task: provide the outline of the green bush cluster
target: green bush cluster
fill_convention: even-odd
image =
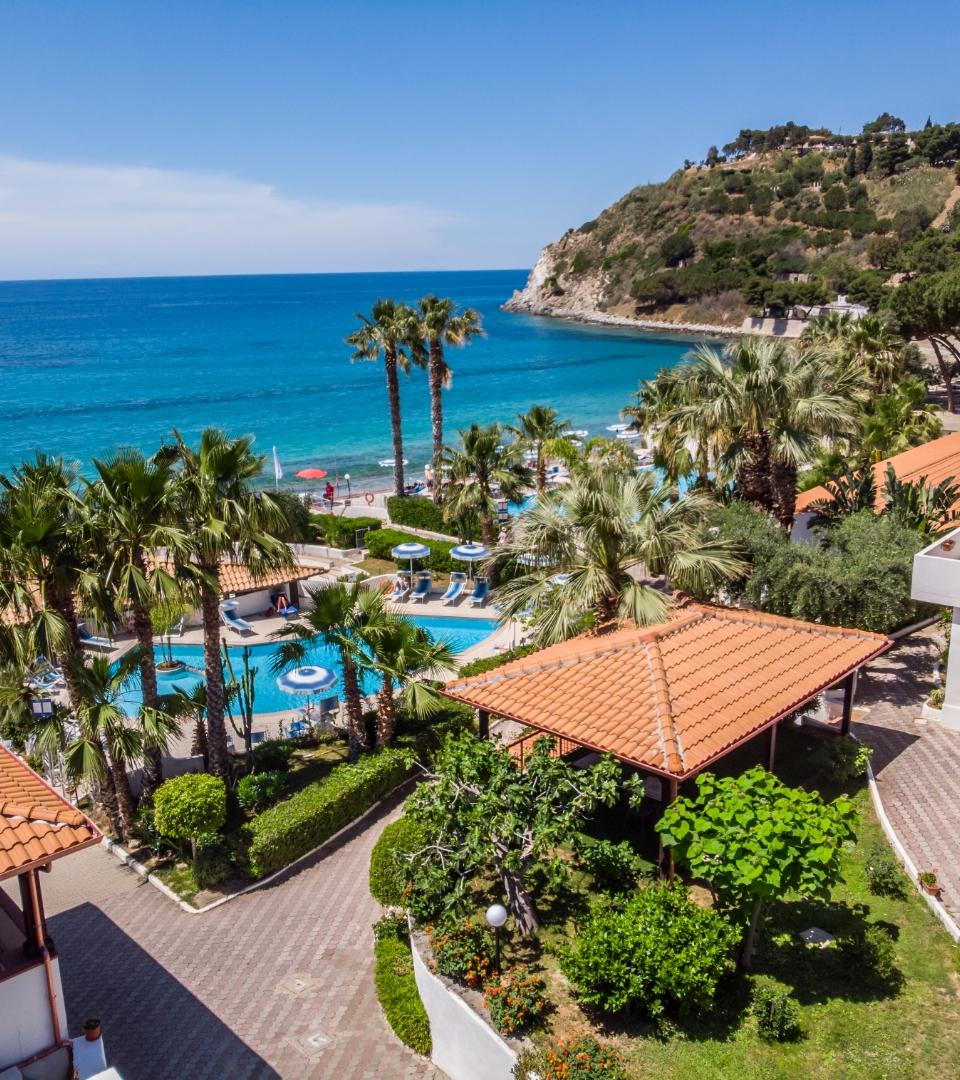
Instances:
[[[544,978],[532,973],[522,964],[509,969],[485,988],[485,999],[494,1027],[503,1035],[517,1035],[535,1025],[541,1017],[547,1004]]]
[[[242,809],[259,812],[279,801],[286,791],[288,780],[287,773],[280,771],[267,771],[242,777],[237,784],[237,800]]]
[[[389,926],[382,933],[376,927],[375,958],[375,983],[379,1001],[389,1024],[398,1038],[417,1053],[428,1057],[432,1048],[429,1021],[416,987],[411,950],[405,934],[398,933],[395,926]]]
[[[388,515],[392,524],[422,529],[451,536],[451,526],[445,519],[443,509],[431,499],[423,496],[391,496],[387,502]]]
[[[193,861],[193,875],[198,888],[204,889],[220,883],[230,877],[234,869],[228,846],[219,834],[213,833],[201,835],[196,841],[196,849]]]
[[[902,979],[902,975],[897,966],[894,940],[888,930],[878,924],[865,924],[849,937],[841,940],[840,947],[851,971],[856,971],[860,979],[879,988],[886,989],[898,986]]]
[[[528,1080],[529,1074],[535,1073],[545,1080],[628,1080],[623,1060],[614,1049],[601,1043],[591,1035],[560,1042],[543,1052],[527,1051],[519,1059],[514,1071],[515,1080]]]
[[[761,985],[755,988],[752,997],[751,1009],[756,1021],[758,1033],[763,1040],[771,1042],[782,1042],[795,1040],[801,1035],[799,1005],[782,989]]]
[[[220,778],[205,773],[189,773],[166,781],[158,788],[154,796],[154,826],[160,835],[176,840],[196,840],[203,835],[218,832],[226,820],[226,786]]]
[[[426,929],[433,950],[435,969],[441,974],[475,988],[480,988],[487,981],[491,968],[492,946],[489,933],[483,925],[471,919],[451,916]]]
[[[259,772],[276,772],[288,770],[290,760],[297,750],[297,744],[284,738],[267,740],[253,748],[253,755],[256,768]]]
[[[265,811],[244,827],[249,844],[248,856],[250,875],[256,879],[282,868],[319,845],[361,815],[400,784],[411,773],[413,756],[404,750],[388,749],[363,757],[355,762],[337,766],[323,779],[301,790],[285,801]]]
[[[423,829],[411,819],[404,816],[384,828],[371,853],[369,876],[370,893],[382,904],[388,906],[399,906],[405,904],[410,883],[410,866],[405,857],[423,847]]]
[[[357,531],[364,529],[372,531],[380,529],[383,523],[381,519],[369,516],[349,517],[333,514],[320,514],[316,513],[311,515],[311,520],[317,531],[319,538],[328,546],[346,549],[354,548],[356,544]]]
[[[585,845],[581,851],[581,857],[597,888],[606,892],[622,892],[634,887],[642,873],[649,867],[649,863],[636,853],[627,840],[616,844],[609,840],[601,840]]]
[[[712,999],[719,979],[731,966],[731,952],[740,934],[712,909],[698,907],[689,897],[684,887],[655,885],[641,890],[620,907],[599,907],[587,918],[570,949],[561,954],[560,964],[583,1004],[614,1013],[637,1009],[656,1019],[673,1005],[685,1011],[704,1005]]]
[[[458,677],[463,678],[478,675],[497,668],[513,660],[522,658],[531,654],[537,650],[534,645],[523,645],[493,656],[478,659],[464,665],[458,670]]]
[[[411,542],[425,545],[430,551],[430,556],[418,561],[417,566],[439,572],[448,572],[456,567],[449,553],[455,543],[422,538],[414,534],[405,533],[394,529],[383,528],[368,534],[365,541],[371,557],[394,561],[391,552],[393,548],[401,544]]]
[[[904,876],[898,863],[887,846],[882,843],[875,843],[870,849],[866,868],[869,890],[875,895],[903,899],[906,894]]]
[[[866,775],[873,749],[851,736],[847,735],[833,739],[826,743],[826,749],[829,771],[834,778],[842,783],[863,779]]]

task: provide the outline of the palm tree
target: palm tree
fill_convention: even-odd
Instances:
[[[348,722],[348,735],[352,754],[369,750],[370,744],[363,717],[362,677],[374,668],[369,643],[370,635],[379,632],[395,618],[388,610],[382,592],[365,589],[360,582],[349,584],[336,583],[311,591],[313,607],[303,618],[287,624],[274,634],[283,641],[274,653],[273,668],[278,672],[303,663],[315,646],[322,644],[335,650],[338,654]]]
[[[99,478],[88,486],[86,503],[100,574],[118,610],[131,608],[138,649],[143,702],[146,709],[159,709],[154,642],[153,610],[158,603],[176,601],[180,591],[174,576],[154,561],[156,553],[164,548],[171,559],[183,559],[189,551],[185,534],[171,522],[174,473],[168,460],[148,460],[138,450],[122,450],[107,462],[93,461]],[[144,744],[143,794],[149,796],[163,782],[161,748],[149,741]]]
[[[460,431],[461,447],[456,449],[447,448],[444,453],[443,466],[446,479],[445,516],[449,521],[479,520],[482,540],[488,546],[493,544],[498,511],[497,497],[518,502],[530,484],[532,474],[522,463],[518,445],[503,445],[503,428],[497,424],[483,427],[475,423],[470,428]]]
[[[395,734],[397,717],[396,684],[403,688],[401,694],[417,717],[424,718],[434,714],[442,700],[434,688],[424,680],[448,677],[455,669],[456,654],[449,643],[431,638],[427,632],[401,615],[395,615],[389,621],[367,631],[367,638],[375,668],[382,680],[378,694],[377,747],[389,746]]]
[[[351,361],[374,361],[382,354],[385,372],[390,412],[394,460],[394,476],[395,496],[404,495],[404,478],[402,424],[398,370],[408,374],[411,361],[421,367],[425,361],[425,351],[416,312],[407,305],[398,303],[391,299],[378,298],[373,306],[369,317],[361,313],[355,314],[362,326],[346,338],[346,343],[355,349]]]
[[[75,489],[76,473],[61,460],[37,453],[35,460],[15,468],[9,476],[0,474],[0,601],[18,621],[32,624],[36,631],[36,645],[45,655],[76,659],[83,656],[76,602],[81,587],[92,581],[85,551],[83,509]],[[64,672],[71,704],[77,707],[80,690],[73,675],[76,665],[65,665]]]
[[[440,482],[443,447],[443,412],[442,391],[451,386],[452,372],[444,358],[444,345],[465,346],[475,337],[483,336],[480,315],[471,307],[458,314],[453,301],[430,294],[419,300],[420,328],[428,350],[428,376],[430,393],[433,446],[433,463],[436,498],[443,497]]]
[[[512,544],[502,549],[501,558],[511,562],[532,554],[534,565],[545,567],[512,579],[500,588],[499,600],[504,619],[529,613],[538,643],[548,644],[563,640],[590,626],[604,628],[622,619],[641,625],[662,621],[670,610],[669,589],[675,587],[700,595],[709,594],[719,583],[736,578],[745,568],[731,545],[708,535],[704,526],[706,515],[717,504],[705,494],[690,493],[680,499],[675,486],[660,482],[652,472],[630,473],[587,466],[574,472],[570,484],[546,494],[516,520]]]
[[[854,365],[838,367],[834,353],[815,346],[799,350],[786,342],[744,337],[721,351],[700,345],[670,377],[671,391],[664,395],[661,422],[675,428],[674,438],[691,438],[719,473],[734,476],[737,496],[775,514],[785,528],[793,522],[799,466],[810,462],[818,451],[855,428],[864,388],[860,372]],[[651,403],[641,388],[642,408]]]
[[[205,724],[206,716],[206,685],[201,681],[194,684],[189,691],[178,687],[172,700],[167,705],[168,711],[177,718],[189,718],[193,724],[193,733],[190,751],[191,756],[198,756],[202,758],[204,771],[209,771],[209,749]]]
[[[832,313],[812,320],[801,336],[801,343],[832,348],[837,354],[842,364],[857,364],[873,385],[874,391],[879,394],[891,389],[910,366],[919,363],[914,348],[895,332],[889,319],[879,315],[867,315],[855,320],[849,314]]]
[[[537,493],[542,494],[546,487],[546,465],[549,457],[559,457],[569,463],[577,456],[576,449],[570,440],[570,421],[559,420],[555,409],[534,404],[526,414],[518,414],[516,424],[506,428],[513,435],[521,448],[532,453],[535,460],[533,471]]]
[[[252,453],[252,437],[231,438],[217,429],[204,429],[197,449],[188,446],[175,430],[173,444],[160,450],[157,460],[174,462],[177,466],[173,498],[175,519],[189,543],[185,553],[177,554],[177,575],[193,584],[199,595],[204,635],[204,664],[206,688],[206,718],[211,772],[224,778],[229,775],[229,755],[225,721],[224,678],[220,655],[219,569],[222,561],[236,560],[246,564],[255,580],[270,570],[289,567],[293,561],[288,547],[274,535],[285,527],[282,511],[267,491],[251,491],[248,484],[262,473],[263,458]]]

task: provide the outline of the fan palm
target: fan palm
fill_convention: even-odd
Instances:
[[[387,746],[392,742],[396,728],[397,713],[396,686],[402,686],[401,695],[418,718],[431,716],[439,707],[442,699],[425,679],[438,679],[449,675],[455,668],[456,653],[449,643],[431,638],[426,631],[412,623],[402,615],[395,615],[392,619],[367,633],[367,640],[374,666],[382,680],[378,694],[377,747]]]
[[[155,552],[164,548],[170,557],[184,559],[190,547],[182,530],[172,523],[173,470],[169,460],[148,460],[137,450],[122,450],[108,462],[93,461],[99,478],[87,487],[86,507],[100,575],[119,612],[130,607],[139,650],[140,676],[144,707],[155,710],[159,707],[156,667],[153,646],[154,633],[153,610],[158,603],[177,601],[179,589],[176,579],[164,566],[153,563]],[[148,796],[162,783],[162,762],[160,748],[148,740],[144,745],[144,794]]]
[[[255,580],[270,570],[289,567],[293,561],[288,547],[275,536],[285,525],[282,510],[267,491],[252,491],[247,485],[261,473],[263,457],[253,454],[251,437],[231,438],[217,429],[204,429],[197,449],[188,446],[175,430],[173,444],[162,449],[157,460],[176,464],[173,498],[174,519],[188,540],[187,548],[176,554],[178,576],[194,586],[199,596],[204,636],[204,665],[207,705],[206,718],[211,772],[226,778],[229,772],[229,754],[225,721],[224,678],[220,656],[219,568],[222,561],[235,560],[245,563]]]
[[[503,428],[497,424],[484,427],[475,423],[470,428],[460,431],[460,449],[446,448],[444,453],[445,497],[445,515],[448,521],[479,521],[482,541],[488,546],[493,544],[498,511],[497,497],[518,502],[531,483],[531,473],[522,463],[519,446],[502,444]]]
[[[370,744],[363,717],[362,677],[372,670],[370,636],[381,630],[395,618],[388,610],[382,592],[365,589],[360,582],[349,584],[336,583],[311,591],[312,606],[305,616],[282,627],[274,636],[282,640],[273,657],[273,669],[278,672],[303,663],[317,645],[322,644],[335,650],[338,656],[347,715],[349,740],[352,753],[369,750]]]
[[[570,484],[539,498],[516,522],[512,544],[501,550],[500,558],[549,567],[514,578],[501,587],[499,600],[504,619],[528,613],[539,645],[561,641],[591,625],[602,628],[622,619],[641,625],[664,620],[669,609],[669,587],[678,587],[701,596],[743,572],[743,564],[730,544],[709,536],[704,527],[705,516],[716,505],[707,495],[691,493],[680,499],[676,487],[660,482],[651,472],[629,475],[596,468],[575,471]]]
[[[388,299],[378,298],[373,305],[369,316],[357,312],[356,317],[361,323],[360,328],[346,338],[346,343],[355,349],[351,361],[374,361],[382,355],[386,380],[391,423],[394,461],[394,480],[395,496],[404,495],[404,479],[402,422],[398,371],[408,374],[411,362],[423,367],[426,356],[416,312],[407,305]]]
[[[419,300],[420,329],[428,351],[428,376],[431,404],[434,475],[436,479],[435,490],[439,498],[443,493],[439,483],[443,443],[443,412],[442,391],[451,387],[452,372],[447,363],[444,354],[444,345],[461,346],[469,344],[471,340],[484,334],[479,314],[469,307],[459,314],[452,300],[430,294]]]
[[[533,474],[537,493],[543,493],[546,487],[546,465],[549,457],[559,457],[568,462],[576,458],[576,448],[570,440],[570,421],[559,420],[556,410],[547,406],[534,405],[527,413],[517,415],[517,424],[506,427],[522,449],[530,452],[534,458]]]
[[[852,363],[860,367],[871,382],[876,393],[884,393],[895,385],[915,357],[911,356],[911,346],[895,332],[889,320],[879,315],[867,315],[855,320],[850,315],[834,313],[812,320],[801,336],[802,344],[825,346],[834,350],[843,364]]]

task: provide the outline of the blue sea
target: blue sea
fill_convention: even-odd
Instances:
[[[535,403],[553,406],[576,427],[598,434],[616,419],[640,380],[680,360],[690,342],[503,312],[499,306],[526,281],[526,270],[505,271],[214,277],[0,283],[0,471],[41,449],[87,465],[122,445],[153,451],[175,426],[190,440],[209,424],[256,437],[256,447],[267,455],[276,445],[287,488],[303,489],[294,472],[309,465],[327,469],[333,478],[349,472],[354,488],[390,484],[390,472],[376,463],[392,454],[383,372],[380,363],[352,363],[344,339],[379,295],[411,302],[432,291],[480,311],[488,337],[447,353],[455,378],[444,400],[447,441],[471,422],[509,421]],[[416,371],[402,383],[405,447],[411,477],[420,477],[430,453],[429,399],[425,373]]]

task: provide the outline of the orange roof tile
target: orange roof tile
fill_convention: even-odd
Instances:
[[[924,477],[929,485],[935,485],[944,480],[960,480],[960,432],[954,432],[881,461],[873,466],[876,490],[875,510],[879,512],[884,506],[883,490],[888,466],[892,465],[898,478],[904,482],[917,481]],[[816,501],[830,498],[828,490],[821,485],[799,494],[797,498],[796,511],[801,512],[809,508]]]
[[[221,593],[225,595],[260,590],[282,585],[292,581],[304,579],[324,572],[323,568],[315,567],[308,567],[296,564],[286,569],[267,571],[263,576],[255,577],[246,564],[235,562],[222,562],[219,569],[219,581]],[[168,560],[159,564],[169,573],[173,573],[173,566]]]
[[[578,637],[476,676],[449,682],[443,691],[451,698],[615,756],[662,775],[686,778],[826,689],[870,659],[890,647],[890,640],[878,634],[813,624],[752,611],[691,605],[667,623],[647,628],[622,628],[604,634]]]
[[[21,873],[29,867],[46,862],[99,841],[102,835],[89,819],[57,793],[22,761],[4,747],[0,745],[0,880]]]

